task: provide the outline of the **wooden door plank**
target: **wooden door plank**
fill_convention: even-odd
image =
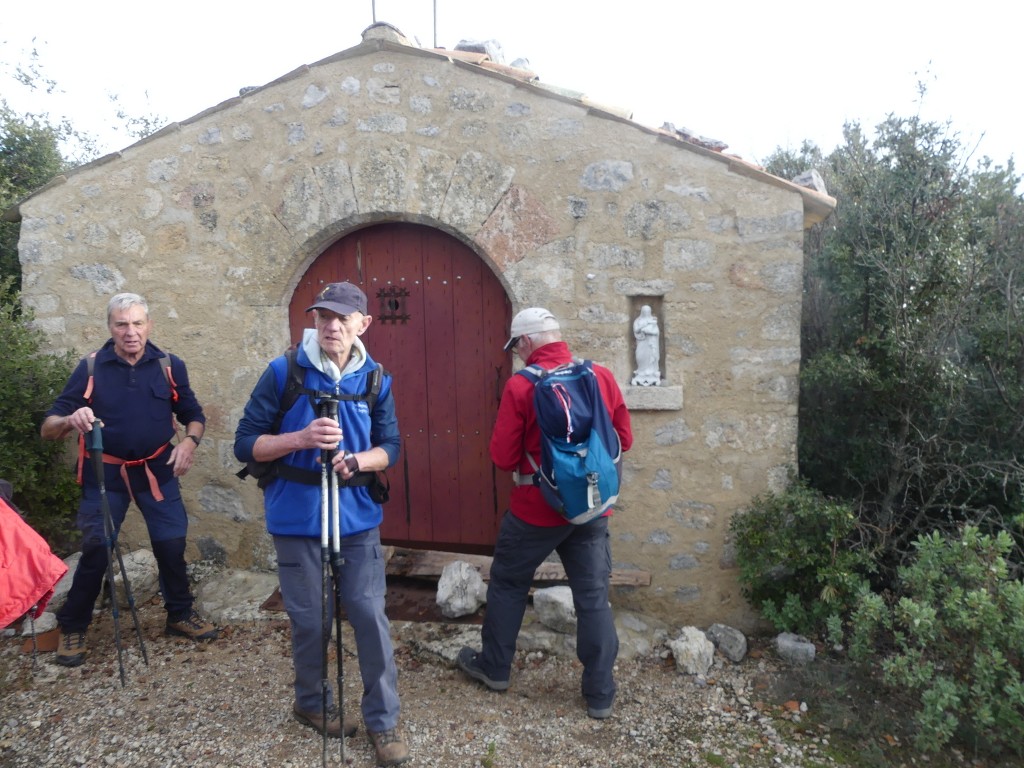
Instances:
[[[394,375],[394,391],[403,443],[399,464],[388,472],[393,487],[381,531],[384,541],[411,546],[490,551],[497,534],[511,488],[509,473],[495,472],[487,448],[497,409],[500,386],[508,375],[508,356],[502,349],[512,309],[504,288],[489,266],[467,245],[434,228],[402,222],[389,222],[349,233],[325,249],[298,282],[288,310],[293,340],[297,341],[311,320],[304,311],[324,284],[348,279],[364,289],[374,322],[365,339],[371,354]],[[409,290],[398,315],[387,310],[391,291]]]
[[[464,257],[455,247],[450,247],[447,256],[455,267],[453,278],[453,310],[457,319],[454,330],[456,356],[455,367],[460,373],[454,377],[454,399],[457,404],[456,424],[459,479],[457,514],[459,541],[473,543],[489,543],[494,540],[490,498],[493,494],[490,472],[491,463],[486,444],[486,426],[494,417],[486,412],[481,394],[487,355],[484,330],[494,319],[482,315],[481,305],[483,261]]]
[[[453,266],[448,253],[424,233],[422,241],[425,288],[425,312],[430,331],[427,347],[430,351],[430,358],[423,373],[427,382],[427,398],[424,404],[430,423],[430,450],[432,459],[430,496],[433,513],[432,541],[454,543],[461,542],[461,527],[459,517],[460,466],[458,459],[457,419],[458,401],[455,386],[458,377],[465,374],[458,367],[455,329],[460,320],[454,308]]]
[[[423,307],[423,273],[422,254],[402,229],[389,226],[360,230],[365,239],[370,266],[387,264],[387,270],[374,268],[374,296],[392,296],[395,309],[384,310],[387,300],[378,298],[376,330],[380,337],[378,357],[392,375],[397,417],[403,443],[398,463],[391,471],[401,482],[405,492],[385,506],[385,516],[381,531],[382,539],[399,541],[422,540],[425,520],[428,533],[431,511],[428,505],[432,458],[429,453],[428,418],[422,407],[427,391],[422,371],[426,365],[425,343],[427,330]]]

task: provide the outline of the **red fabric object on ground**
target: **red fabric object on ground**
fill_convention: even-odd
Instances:
[[[33,609],[33,618],[39,618],[52,597],[55,586],[68,570],[61,559],[54,555],[45,540],[34,530],[4,501],[0,498],[0,628],[6,627]]]

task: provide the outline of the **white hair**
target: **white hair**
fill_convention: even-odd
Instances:
[[[545,331],[535,333],[525,334],[530,340],[533,347],[536,348],[551,343],[561,341],[562,339],[560,329]]]
[[[140,306],[144,311],[148,320],[149,315],[148,304],[142,296],[132,293],[121,293],[114,296],[109,300],[107,310],[107,322],[109,326],[112,315],[115,311],[125,311],[136,305]]]

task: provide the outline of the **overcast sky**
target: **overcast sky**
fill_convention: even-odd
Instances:
[[[857,121],[870,130],[889,113],[951,123],[965,145],[1001,164],[1024,151],[1019,78],[1024,5],[983,0],[958,5],[910,0],[863,0],[843,5],[803,0],[685,3],[674,0],[632,0],[604,3],[582,0],[361,0],[240,4],[215,0],[182,0],[156,5],[120,0],[49,0],[43,3],[11,3],[0,14],[0,93],[16,111],[43,110],[97,136],[103,152],[120,149],[135,140],[109,127],[119,124],[108,97],[113,94],[130,115],[158,115],[169,121],[181,121],[238,94],[239,87],[265,84],[296,68],[359,44],[362,31],[375,20],[389,22],[422,46],[452,48],[461,40],[498,40],[508,63],[524,57],[543,82],[579,91],[600,102],[630,109],[636,121],[655,128],[667,122],[730,145],[727,151],[760,162],[777,147],[796,149],[807,138],[827,151],[841,142],[844,121]],[[62,92],[33,100],[9,76],[14,64],[25,64],[35,47],[45,75],[57,82]],[[917,88],[921,81],[928,87],[922,104]]]

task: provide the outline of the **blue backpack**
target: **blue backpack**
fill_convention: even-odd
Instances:
[[[533,481],[540,489],[547,503],[573,524],[583,524],[603,515],[618,498],[621,475],[621,445],[604,401],[590,361],[574,361],[548,371],[533,364],[517,372],[534,382],[534,403],[541,436],[541,467],[528,455],[529,460],[535,471]]]

